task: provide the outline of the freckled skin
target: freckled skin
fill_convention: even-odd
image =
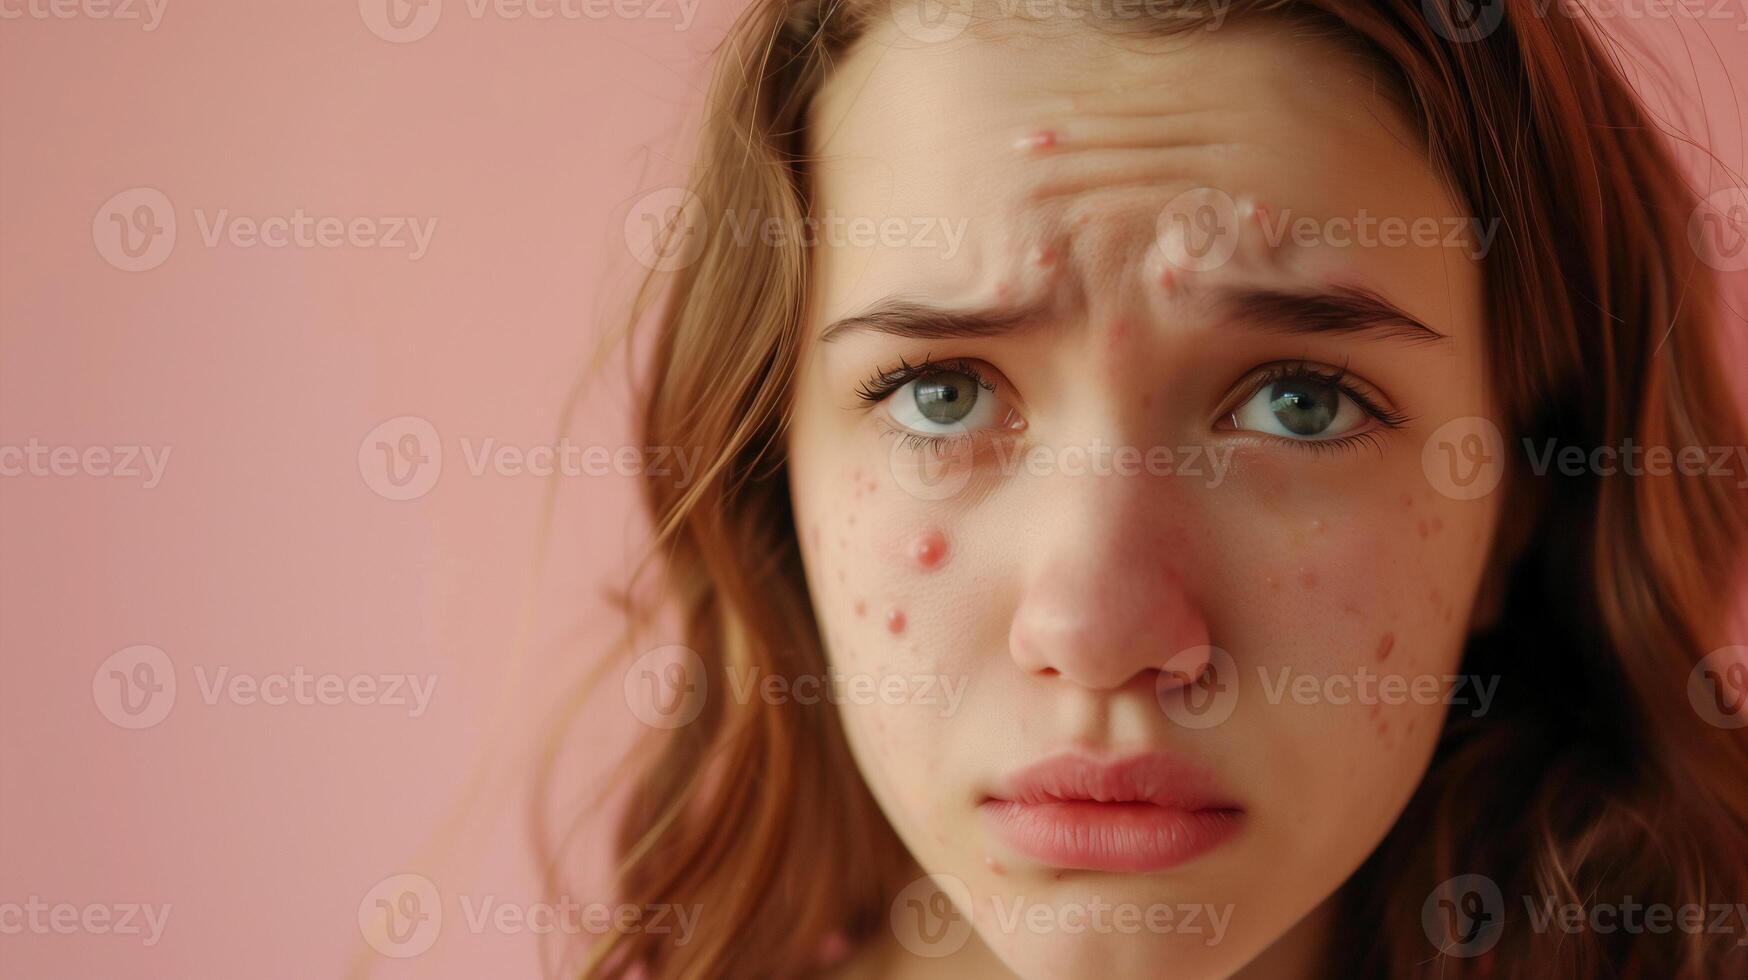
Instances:
[[[1184,935],[1094,935],[992,930],[982,918],[951,974],[1065,978],[1157,975],[1173,980],[1294,976],[1288,940],[1328,926],[1332,896],[1389,830],[1421,778],[1443,722],[1443,706],[1269,702],[1257,677],[1342,677],[1388,669],[1407,678],[1455,672],[1500,502],[1447,500],[1427,486],[1419,449],[1442,421],[1490,413],[1482,355],[1479,269],[1441,248],[1260,248],[1258,227],[1285,215],[1461,215],[1369,69],[1311,39],[1230,26],[1192,42],[1111,42],[1097,31],[908,46],[889,29],[840,58],[810,117],[820,207],[842,215],[963,215],[967,238],[958,252],[829,244],[818,250],[810,331],[895,295],[947,306],[1028,301],[1045,309],[1037,329],[1010,337],[919,341],[862,333],[804,345],[794,385],[787,472],[810,583],[848,569],[848,591],[877,606],[811,596],[835,668],[879,675],[926,673],[965,682],[957,710],[919,703],[840,706],[857,768],[920,868],[961,878],[975,894],[1011,901],[1211,904],[1236,910],[1220,944]],[[1165,749],[1211,769],[1247,812],[1241,836],[1169,874],[1137,876],[1056,869],[1012,852],[984,826],[977,801],[1001,775],[1075,745],[1120,752]],[[876,413],[853,396],[857,384],[900,359],[965,358],[988,366],[999,399],[1027,423],[1016,444],[1057,453],[1074,446],[1207,447],[1231,454],[1224,472],[1116,477],[998,470],[986,445],[964,490],[936,495],[898,479],[905,457]],[[1217,427],[1227,401],[1260,364],[1302,360],[1349,367],[1414,421],[1377,435],[1375,449],[1316,451]],[[1230,287],[1304,288],[1331,281],[1364,282],[1452,340],[1416,346],[1268,333],[1220,318],[1211,297]],[[1156,222],[1175,195],[1202,186],[1253,201],[1240,249],[1220,268],[1174,272],[1177,289],[1162,297]],[[1212,646],[1228,653],[1242,680],[1231,717],[1206,730],[1177,725],[1161,711],[1155,685],[1167,661]],[[914,545],[929,530],[942,534],[942,558],[929,567]],[[1033,250],[1043,241],[1055,249],[1047,269]],[[890,976],[912,976],[902,954]]]

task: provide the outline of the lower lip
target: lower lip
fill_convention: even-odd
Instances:
[[[1243,827],[1243,811],[1227,809],[1185,810],[1143,802],[1117,803],[1086,801],[1060,801],[1034,804],[992,799],[982,804],[982,811],[997,835],[1017,851],[1044,864],[1058,868],[1127,873],[1156,872],[1177,868],[1231,840]]]

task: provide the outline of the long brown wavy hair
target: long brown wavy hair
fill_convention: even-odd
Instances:
[[[1423,901],[1452,876],[1486,874],[1505,895],[1680,905],[1748,901],[1748,731],[1710,725],[1689,703],[1686,680],[1704,654],[1725,642],[1748,506],[1735,481],[1704,476],[1528,477],[1519,471],[1490,582],[1500,614],[1468,643],[1463,672],[1505,678],[1496,708],[1479,721],[1452,715],[1430,768],[1402,819],[1342,891],[1331,977],[1715,978],[1748,976],[1748,954],[1731,935],[1505,929],[1492,953],[1472,959],[1441,955],[1421,927]],[[1440,0],[1234,0],[1228,18],[1277,17],[1342,40],[1382,69],[1417,118],[1430,160],[1471,214],[1500,223],[1484,265],[1488,364],[1509,444],[1742,446],[1741,417],[1719,368],[1724,308],[1715,278],[1690,245],[1687,224],[1699,198],[1682,177],[1661,128],[1624,80],[1618,50],[1567,7],[1508,0],[1497,28],[1468,34]],[[702,447],[701,477],[687,486],[654,476],[643,487],[655,544],[630,593],[633,630],[657,617],[701,658],[711,689],[748,670],[794,678],[826,669],[803,572],[785,476],[784,436],[812,260],[801,242],[732,241],[711,219],[734,212],[798,224],[810,211],[807,111],[833,65],[889,0],[754,0],[720,50],[692,179],[691,261],[644,283],[632,317],[653,329],[641,339],[641,439],[650,446]],[[912,863],[860,778],[833,707],[707,697],[695,722],[649,735],[634,758],[616,846],[618,900],[703,907],[691,941],[637,930],[610,933],[582,952],[584,977],[796,977],[820,973],[819,949],[835,935],[857,944],[883,929],[892,892]],[[1181,32],[1214,12],[1193,0],[1152,29]],[[563,840],[538,816],[555,889],[563,882]]]

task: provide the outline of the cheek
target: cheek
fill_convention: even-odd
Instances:
[[[906,493],[902,486],[879,468],[850,462],[821,477],[808,494],[798,494],[797,509],[814,608],[833,660],[863,670],[919,670],[931,668],[956,630],[947,615],[963,597],[954,592],[967,584],[958,556],[958,532],[935,507]]]
[[[1461,653],[1493,523],[1490,504],[1447,500],[1411,471],[1397,474],[1370,472],[1366,483],[1320,485],[1285,473],[1264,473],[1221,501],[1230,508],[1214,541],[1201,546],[1219,565],[1209,582],[1218,587],[1208,600],[1215,642],[1231,651],[1250,710],[1234,722],[1257,769],[1271,774],[1269,796],[1296,813],[1291,847],[1308,861],[1353,862],[1362,858],[1393,823],[1423,774],[1447,712],[1481,708],[1476,679],[1459,677]]]
[[[797,486],[796,509],[812,603],[826,646],[829,671],[842,694],[836,704],[858,763],[882,807],[923,815],[942,803],[938,782],[949,727],[968,686],[973,661],[965,632],[954,610],[965,610],[968,564],[960,560],[961,536],[955,527],[943,521],[939,506],[915,499],[881,467],[845,461]],[[925,819],[894,824],[937,825]]]

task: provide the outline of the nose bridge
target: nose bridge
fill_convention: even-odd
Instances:
[[[1037,481],[1038,513],[1052,515],[1033,542],[1028,577],[1010,629],[1010,654],[1029,673],[1054,675],[1093,689],[1120,688],[1139,674],[1162,670],[1183,651],[1208,645],[1207,625],[1190,586],[1194,555],[1181,491],[1167,475],[1058,472]]]

